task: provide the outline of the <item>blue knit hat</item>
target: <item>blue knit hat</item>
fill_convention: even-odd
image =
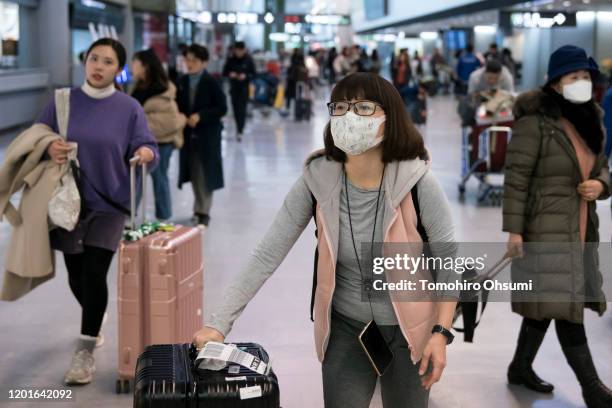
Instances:
[[[590,71],[592,76],[596,76],[599,72],[597,64],[593,58],[588,57],[584,49],[571,45],[566,45],[559,48],[552,53],[549,60],[548,71],[547,75],[549,84],[550,83],[569,73],[581,70],[586,70]]]

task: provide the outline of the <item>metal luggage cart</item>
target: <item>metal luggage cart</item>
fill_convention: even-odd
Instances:
[[[476,126],[462,128],[461,180],[458,186],[460,199],[464,198],[467,182],[473,176],[479,180],[479,186],[477,199],[480,204],[488,200],[492,205],[501,205],[503,194],[503,167],[505,160],[505,153],[512,134],[511,121],[507,120],[497,123],[493,121],[489,122],[479,122]]]

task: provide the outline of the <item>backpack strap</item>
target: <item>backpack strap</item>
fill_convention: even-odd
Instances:
[[[418,191],[418,182],[412,187],[411,192],[412,198],[417,218],[417,230],[424,244],[423,254],[427,257],[432,257],[431,249],[428,244],[429,240],[427,232],[422,222],[421,215],[419,200]],[[434,281],[437,281],[437,273],[433,268],[431,271]]]
[[[478,316],[478,301],[462,301],[457,303],[457,308],[460,309],[463,316],[463,328],[453,326],[453,330],[464,334],[464,342],[473,342],[474,333],[480,322],[487,304],[488,298],[488,291],[483,290],[480,296],[481,301],[480,304],[480,316]]]
[[[310,307],[310,319],[313,323],[314,321],[313,313],[314,309],[315,295],[317,284],[317,274],[319,253],[318,250],[318,241],[315,250],[314,260],[313,275],[313,280],[311,296]],[[314,195],[311,192],[312,208],[312,214],[315,225],[315,237],[318,238],[318,232],[316,216],[316,211],[317,201]]]
[[[458,332],[464,334],[464,342],[472,342],[476,325],[477,316],[478,308],[478,301],[472,301],[470,302],[459,302],[457,307],[460,307],[460,311],[462,316],[463,322],[463,328],[461,328],[453,325],[453,329]]]
[[[418,193],[418,182],[411,188],[411,195],[417,218],[417,230],[423,242],[428,242],[428,236],[426,231],[422,223],[420,207]]]

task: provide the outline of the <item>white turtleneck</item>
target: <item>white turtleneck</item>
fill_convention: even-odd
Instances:
[[[86,79],[81,88],[84,93],[92,98],[97,99],[102,99],[111,96],[116,90],[114,83],[112,83],[108,86],[104,88],[98,88],[91,86]]]

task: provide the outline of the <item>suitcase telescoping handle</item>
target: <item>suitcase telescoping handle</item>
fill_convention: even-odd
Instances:
[[[491,132],[504,132],[508,133],[512,132],[512,128],[507,126],[492,126],[487,129]]]
[[[136,167],[140,160],[140,156],[135,156],[129,160],[130,168],[130,224],[132,231],[136,231],[136,222],[135,218],[136,210]],[[141,165],[142,169],[142,184],[141,207],[141,224],[144,224],[145,220],[146,198],[146,162]]]

